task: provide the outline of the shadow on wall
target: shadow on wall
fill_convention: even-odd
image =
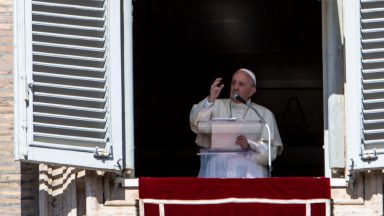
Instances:
[[[21,216],[34,215],[39,215],[39,165],[37,164],[28,163],[20,162],[20,198]]]

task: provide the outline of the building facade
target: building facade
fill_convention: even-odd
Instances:
[[[135,178],[133,130],[134,126],[132,105],[133,101],[132,33],[131,16],[132,5],[130,1],[47,1],[33,1],[5,0],[0,3],[0,136],[0,175],[0,213],[7,215],[139,215],[137,182]],[[384,16],[381,10],[384,6],[380,1],[341,1],[321,1],[322,43],[324,134],[324,175],[332,180],[332,215],[383,215],[382,135],[381,122],[382,45],[381,20]]]

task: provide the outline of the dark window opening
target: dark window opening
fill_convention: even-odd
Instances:
[[[228,97],[231,74],[240,67],[250,68],[257,76],[257,91],[253,100],[271,110],[275,115],[285,149],[282,155],[273,162],[273,176],[324,176],[323,129],[322,51],[321,38],[321,2],[316,0],[278,1],[195,0],[175,1],[142,0],[133,2],[133,28],[135,139],[135,154],[136,176],[196,176],[199,169],[199,158],[196,154],[195,134],[190,130],[188,118],[191,107],[209,94],[209,88],[214,78],[222,76],[226,85],[220,97]]]

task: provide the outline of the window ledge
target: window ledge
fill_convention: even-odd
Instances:
[[[347,187],[347,184],[346,179],[342,178],[331,178],[330,180],[330,184],[331,188],[334,187]]]
[[[122,187],[125,187],[138,188],[138,178],[125,178],[122,183]],[[347,183],[345,179],[343,178],[332,178],[331,177],[330,182],[331,187],[347,187]]]
[[[127,178],[125,179],[124,179],[122,183],[122,187],[134,188],[138,188],[138,178]]]

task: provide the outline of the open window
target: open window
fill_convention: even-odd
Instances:
[[[195,140],[196,136],[189,127],[188,117],[192,105],[208,96],[210,85],[216,77],[222,77],[225,85],[220,97],[228,97],[231,77],[232,73],[242,66],[255,72],[257,79],[257,92],[252,100],[268,108],[275,114],[284,146],[283,154],[274,161],[272,176],[324,176],[324,138],[323,97],[321,1],[265,1],[207,0],[203,1],[189,0],[175,2],[151,0],[134,2],[134,45],[135,121],[135,156],[136,172],[138,176],[197,176],[199,164]]]

